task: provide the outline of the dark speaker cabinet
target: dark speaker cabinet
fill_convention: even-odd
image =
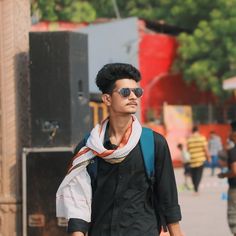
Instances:
[[[30,71],[31,113],[31,146],[36,147],[70,146],[76,144],[90,129],[89,97],[88,82],[88,42],[87,35],[75,32],[34,32],[30,33]]]
[[[72,148],[66,147],[56,147],[50,148],[25,148],[23,151],[22,162],[23,164],[22,168],[23,178],[23,236],[66,236],[67,222],[65,219],[56,218],[56,192],[61,182],[66,174],[69,163],[73,154]]]

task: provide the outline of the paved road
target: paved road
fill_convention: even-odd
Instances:
[[[200,187],[200,193],[198,196],[194,196],[192,191],[187,190],[183,186],[183,169],[175,169],[175,174],[179,192],[179,199],[181,206],[183,219],[181,222],[181,227],[185,236],[233,236],[230,232],[227,224],[226,213],[226,207],[227,187],[228,187],[226,179],[219,179],[215,176],[210,176],[210,171],[207,167],[204,171],[203,178]],[[169,234],[166,233],[161,236],[166,236]]]

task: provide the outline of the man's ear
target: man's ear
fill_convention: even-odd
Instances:
[[[102,94],[102,99],[103,103],[107,106],[110,106],[111,104],[111,96],[108,94]]]

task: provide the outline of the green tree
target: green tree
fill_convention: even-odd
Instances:
[[[153,20],[162,20],[168,24],[175,25],[186,30],[192,34],[182,33],[178,36],[179,45],[178,56],[174,68],[180,70],[183,74],[185,80],[190,83],[194,80],[201,90],[211,90],[217,95],[222,96],[226,95],[222,89],[222,81],[227,78],[236,74],[236,47],[234,41],[236,34],[236,0],[139,0],[89,0],[32,0],[32,11],[43,18],[41,19],[54,21],[59,20],[82,21],[92,21],[97,17],[116,17],[114,2],[117,4],[121,17],[136,16],[142,18]]]
[[[142,18],[153,20],[163,20],[170,24],[171,24],[183,27],[183,28],[192,29],[196,27],[200,19],[209,19],[209,12],[215,4],[213,0],[174,0],[176,1],[170,0],[128,0],[130,1],[122,0],[116,0],[117,4],[122,17],[135,16]],[[112,0],[91,0],[91,4],[93,5],[96,10],[98,17],[115,17]]]
[[[90,1],[93,7],[95,8],[96,12],[98,18],[104,18],[102,17],[110,18],[114,18],[116,16],[115,13],[113,5],[112,0],[92,0]]]
[[[210,90],[215,94],[224,98],[226,94],[222,89],[222,84],[223,80],[232,76],[236,75],[236,47],[235,43],[236,33],[236,1],[232,0],[217,0],[214,7],[209,12],[209,19],[200,19],[192,34],[181,33],[178,38],[180,45],[178,52],[179,56],[178,60],[176,62],[177,67],[183,72],[184,78],[187,82],[195,81],[199,88],[203,90]]]
[[[179,35],[178,39],[179,43],[178,56],[174,68],[182,72],[185,80],[190,83],[194,81],[201,90],[210,90],[218,96],[225,97],[226,93],[222,89],[222,81],[227,78],[236,74],[236,47],[234,41],[236,34],[236,0],[175,0],[128,0],[130,1],[119,0],[117,3],[122,17],[135,16],[152,20],[162,20],[168,24],[172,24],[192,32],[191,34],[183,33]],[[96,10],[99,17],[110,16],[114,16],[114,12],[112,8],[111,0],[93,0],[92,3]]]
[[[62,20],[60,21],[82,22],[84,21],[89,22],[94,21],[96,18],[96,12],[94,8],[89,2],[90,1],[70,0],[33,0],[32,2],[31,0],[31,5],[32,15],[36,15],[39,20],[57,21]]]

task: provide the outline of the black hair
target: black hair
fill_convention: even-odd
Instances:
[[[193,126],[192,131],[193,133],[199,131],[198,126]]]
[[[178,149],[182,149],[183,147],[184,146],[180,143],[177,145]]]
[[[236,131],[236,120],[235,120],[230,123],[232,131]]]
[[[141,80],[141,76],[139,70],[130,64],[122,63],[111,63],[104,65],[98,73],[96,77],[96,84],[99,89],[102,93],[111,93],[115,86],[115,82],[118,80],[128,78],[128,79],[132,79],[138,82]]]

